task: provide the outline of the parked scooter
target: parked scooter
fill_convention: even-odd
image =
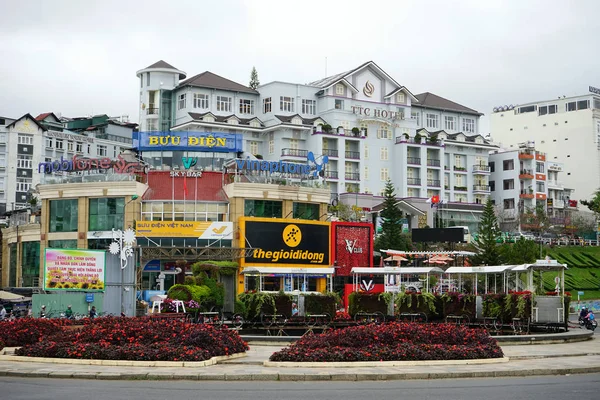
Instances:
[[[586,329],[590,330],[595,331],[595,330],[597,326],[597,322],[593,313],[590,309],[587,314],[583,319],[583,323]]]

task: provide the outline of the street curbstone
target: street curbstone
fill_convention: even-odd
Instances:
[[[101,380],[121,380],[126,379],[122,374],[118,373],[105,372],[101,372],[97,374],[96,375],[96,379]]]
[[[255,381],[277,381],[279,377],[278,378],[278,374],[274,374],[270,373],[269,374],[265,373],[266,374],[253,374],[252,376],[252,380]]]
[[[356,374],[346,374],[332,373],[331,376],[331,380],[334,381],[355,381],[358,379],[357,378]]]
[[[199,374],[198,376],[198,380],[205,381],[224,381],[225,379],[225,374]]]
[[[306,379],[305,374],[281,374],[280,372],[279,376],[279,380],[282,381],[305,381]]]

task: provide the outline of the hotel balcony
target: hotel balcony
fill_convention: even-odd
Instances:
[[[521,170],[519,175],[519,179],[532,179],[534,178],[534,174],[532,170],[526,169],[522,169],[524,170]]]
[[[326,170],[324,173],[324,178],[329,179],[338,179],[338,171],[332,171]]]
[[[465,186],[454,186],[454,191],[463,192],[467,192],[468,190],[469,189]]]
[[[562,182],[555,180],[548,180],[547,183],[548,189],[559,190],[564,190],[564,185]]]
[[[536,197],[535,195],[536,200],[545,200],[547,199],[547,195],[544,193],[536,193]]]
[[[407,178],[407,185],[416,186],[421,186],[421,179],[419,178]]]
[[[467,173],[467,168],[458,166],[454,166],[453,169],[455,172],[466,173]]]
[[[427,180],[427,186],[432,187],[434,187],[438,188],[442,186],[441,185],[440,180]]]
[[[289,148],[283,148],[281,154],[282,159],[286,158],[301,159],[306,159],[308,154],[308,150],[297,149]]]
[[[146,111],[147,115],[153,115],[158,116],[159,109],[158,108],[150,107],[151,108],[147,108]]]
[[[354,159],[359,160],[360,158],[360,152],[358,151],[345,151],[345,158],[348,159]]]
[[[441,165],[440,160],[434,159],[427,159],[427,166],[438,167],[442,166]]]
[[[490,193],[490,186],[486,185],[473,185],[473,192],[476,193]]]
[[[415,157],[407,157],[407,164],[416,165],[421,165],[421,158]]]
[[[473,173],[477,175],[489,175],[490,173],[490,169],[489,165],[480,164],[476,164],[474,165],[473,166]]]
[[[345,175],[345,180],[359,181],[360,179],[360,174],[357,172],[346,172]]]
[[[533,152],[524,151],[520,151],[518,157],[521,160],[531,160],[535,157]]]
[[[533,199],[535,196],[533,192],[530,192],[522,190],[520,193],[519,198],[526,199]]]
[[[323,149],[322,151],[322,155],[334,158],[338,158],[338,150],[328,149]]]
[[[549,208],[560,209],[564,209],[565,207],[565,202],[564,200],[552,199],[547,199],[547,205]]]

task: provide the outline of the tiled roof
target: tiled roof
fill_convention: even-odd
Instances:
[[[53,114],[52,112],[48,112],[46,113],[39,114],[37,117],[34,118],[38,121],[42,121],[49,116]]]
[[[149,171],[147,181],[149,188],[143,196],[143,200],[175,200],[180,201],[184,200],[193,201],[228,202],[228,199],[222,187],[223,175],[221,172],[203,172],[201,176],[197,178],[193,177],[170,177],[170,171]],[[187,186],[187,196],[185,193],[185,186]]]
[[[298,117],[302,119],[302,124],[305,125],[311,125],[318,119],[320,119],[324,121],[323,118],[319,117],[311,118],[303,118],[298,114],[288,116],[276,115],[274,116],[281,121],[281,122],[290,124],[293,118]]]
[[[180,70],[173,66],[162,60],[159,60],[159,61],[145,68],[146,69],[160,68],[165,69],[170,69],[178,71]],[[180,74],[179,77],[181,79],[185,79],[187,75],[183,74]]]
[[[189,112],[190,117],[195,120],[202,120],[206,115],[210,114],[215,118],[215,122],[226,123],[229,118],[234,117],[239,120],[239,125],[249,125],[250,121],[257,120],[262,127],[263,125],[262,121],[256,117],[248,118],[241,118],[233,114],[226,116],[219,116],[214,114],[210,112],[202,113],[195,113]]]
[[[260,94],[256,91],[248,87],[227,79],[208,71],[194,76],[180,83],[177,87],[190,86],[217,89],[236,92],[255,94]]]
[[[11,126],[16,126],[17,123],[22,120],[27,118],[33,121],[41,130],[46,131],[47,129],[38,122],[31,114],[27,113],[18,119],[13,121],[12,123],[6,126],[7,129],[13,127]]]
[[[436,109],[452,111],[478,115],[484,115],[477,111],[434,94],[429,92],[424,93],[418,94],[415,96],[420,102],[414,106]]]

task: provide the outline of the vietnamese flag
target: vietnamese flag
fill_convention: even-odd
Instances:
[[[188,193],[187,184],[187,177],[185,173],[184,175],[184,179],[183,186],[184,190],[184,194],[187,198]]]

